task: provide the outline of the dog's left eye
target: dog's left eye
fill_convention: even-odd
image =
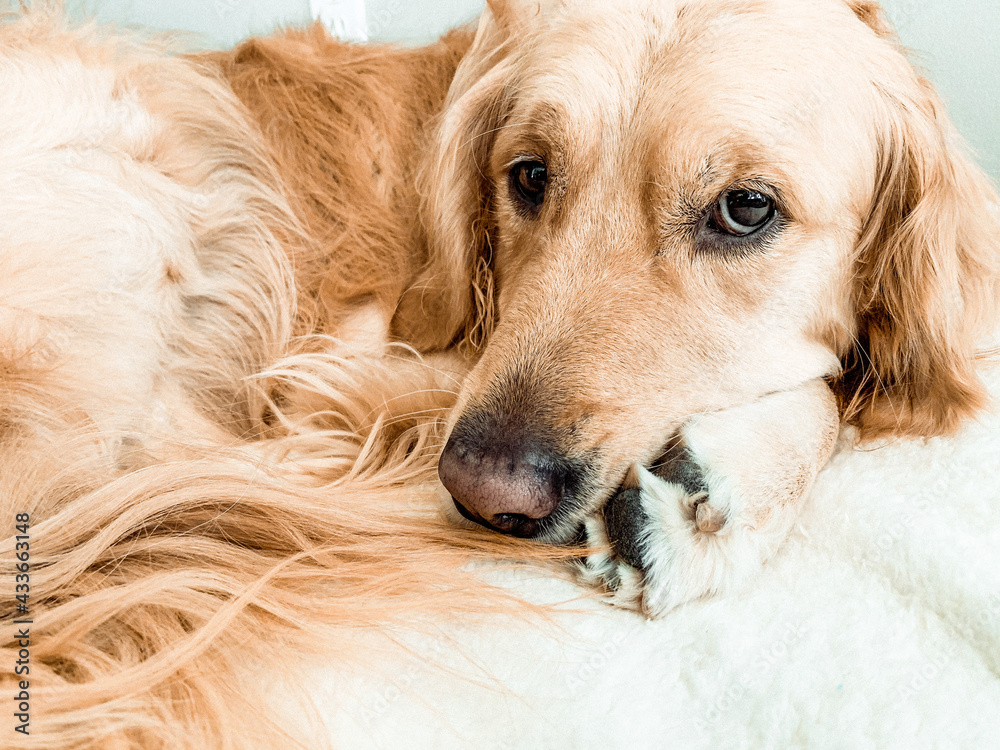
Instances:
[[[745,237],[758,231],[768,224],[775,214],[774,200],[765,194],[754,190],[730,190],[720,196],[710,213],[709,224],[715,230],[737,237]]]
[[[546,165],[540,161],[525,161],[515,165],[510,173],[512,186],[519,197],[532,208],[536,208],[543,203],[548,178]]]

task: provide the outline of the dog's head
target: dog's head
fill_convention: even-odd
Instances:
[[[631,464],[655,459],[685,418],[826,376],[840,399],[844,418],[866,435],[947,433],[986,398],[974,369],[976,329],[994,292],[998,225],[990,183],[965,157],[930,85],[912,69],[873,3],[838,0],[561,0],[495,0],[483,16],[475,42],[455,77],[423,187],[432,261],[415,287],[432,318],[417,338],[427,349],[484,340],[479,361],[464,385],[440,468],[443,481],[469,515],[509,533],[562,541],[617,488]]]

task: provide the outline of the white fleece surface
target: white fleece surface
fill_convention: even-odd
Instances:
[[[438,637],[403,635],[417,656],[376,649],[362,675],[314,664],[302,676],[311,683],[315,707],[335,748],[461,748],[504,749],[725,748],[1000,749],[1000,417],[995,409],[951,439],[900,442],[862,451],[842,446],[820,477],[798,527],[751,592],[685,605],[657,622],[592,601],[578,602],[553,625],[498,622],[447,629]],[[508,576],[507,584],[535,600],[562,601],[579,594],[569,583]],[[1000,395],[1000,368],[984,372],[994,394]]]

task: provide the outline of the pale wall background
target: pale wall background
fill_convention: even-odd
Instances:
[[[896,25],[904,43],[914,51],[915,58],[938,87],[954,121],[966,137],[983,166],[1000,182],[1000,0],[884,0],[883,4]],[[230,46],[248,35],[264,33],[281,24],[305,24],[312,19],[311,3],[360,2],[364,0],[66,0],[73,14],[95,15],[101,20],[130,25],[150,26],[162,29],[183,29],[195,32],[201,45],[219,47]],[[481,0],[369,0],[364,3],[369,36],[373,39],[420,43],[432,39],[446,29],[475,19],[485,2]]]

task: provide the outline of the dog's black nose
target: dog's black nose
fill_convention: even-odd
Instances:
[[[439,477],[452,496],[458,509],[467,518],[507,534],[526,538],[538,535],[542,521],[552,515],[564,498],[568,483],[572,482],[572,464],[552,450],[540,446],[537,442],[502,440],[495,436],[483,435],[479,430],[469,430],[460,422],[452,434],[439,460]]]

